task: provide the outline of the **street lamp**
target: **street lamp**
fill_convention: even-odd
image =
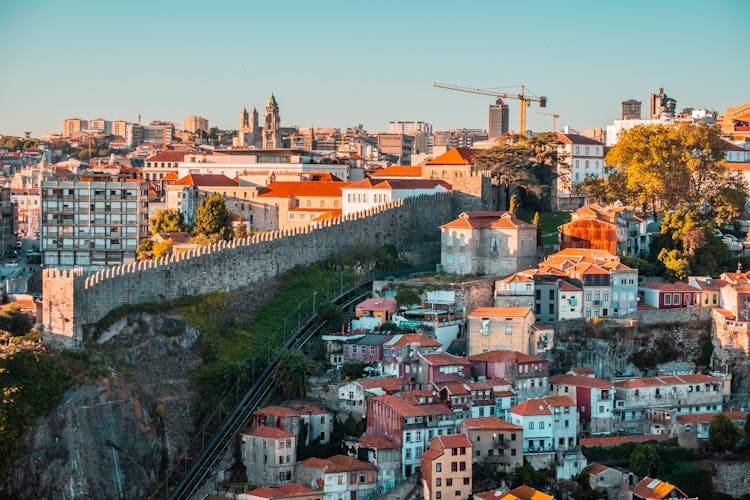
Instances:
[[[313,306],[312,311],[314,316],[316,313],[316,296],[318,292],[317,291],[313,291]]]

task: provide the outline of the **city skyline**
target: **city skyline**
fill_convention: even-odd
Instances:
[[[460,6],[447,2],[401,4],[387,0],[370,9],[350,2],[328,2],[324,5],[289,1],[282,12],[276,4],[214,2],[208,9],[195,2],[129,3],[126,9],[87,0],[63,4],[46,1],[0,5],[0,45],[6,50],[5,77],[0,82],[0,134],[20,135],[29,129],[33,136],[59,132],[62,120],[71,117],[137,120],[171,120],[180,126],[184,117],[198,114],[219,128],[238,129],[240,109],[253,106],[261,111],[272,92],[279,102],[282,126],[319,126],[344,128],[361,124],[370,130],[386,130],[390,120],[426,121],[437,130],[452,128],[487,128],[487,111],[494,98],[433,88],[432,81],[517,93],[523,83],[530,93],[549,98],[546,110],[532,104],[528,111],[528,129],[551,129],[551,118],[536,112],[558,113],[557,128],[604,127],[619,117],[620,101],[633,98],[646,103],[650,92],[662,89],[677,100],[677,111],[687,107],[725,109],[746,101],[750,68],[741,60],[750,43],[743,34],[750,16],[750,4],[741,1],[604,4],[593,2],[560,3],[544,1],[521,5],[482,1]],[[518,129],[518,102],[509,98],[511,130]]]

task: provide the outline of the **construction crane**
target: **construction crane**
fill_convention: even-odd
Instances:
[[[521,85],[521,90],[519,94],[512,94],[483,89],[465,87],[456,85],[446,84],[438,82],[433,82],[433,86],[446,89],[478,94],[494,96],[500,99],[518,99],[520,103],[520,118],[519,133],[525,136],[526,130],[526,109],[531,101],[537,102],[541,108],[546,107],[547,97],[529,97],[525,95],[525,87]]]
[[[552,131],[557,131],[556,128],[556,121],[560,116],[559,114],[542,112],[537,112],[538,114],[543,115],[550,116],[552,119]]]

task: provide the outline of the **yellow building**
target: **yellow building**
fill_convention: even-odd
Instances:
[[[531,307],[486,307],[473,310],[468,316],[468,356],[495,350],[511,350],[527,354],[532,352],[530,344],[531,342],[532,326],[535,322],[535,317]]]

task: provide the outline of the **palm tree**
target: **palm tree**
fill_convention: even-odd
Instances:
[[[284,352],[273,374],[274,379],[283,394],[292,397],[301,397],[305,395],[307,388],[307,381],[310,376],[321,374],[320,368],[316,362],[301,352],[302,351],[288,349]]]

